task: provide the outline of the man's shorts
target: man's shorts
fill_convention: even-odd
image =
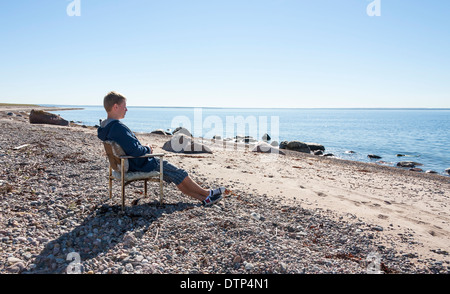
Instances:
[[[165,160],[163,160],[163,180],[168,183],[175,183],[173,184],[178,185],[189,175],[186,171],[182,169],[177,167]],[[155,170],[159,172],[160,170],[160,159],[155,157],[155,159],[157,166]]]

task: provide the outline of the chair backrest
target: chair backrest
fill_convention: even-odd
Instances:
[[[113,141],[104,141],[103,143],[108,159],[113,170],[117,172],[121,173],[121,161],[120,156],[126,156],[126,155],[121,146],[115,142]],[[129,163],[127,158],[124,161],[124,168],[125,172],[128,172],[129,167]]]

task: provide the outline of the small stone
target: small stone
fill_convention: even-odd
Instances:
[[[19,242],[26,242],[27,239],[24,237],[18,237],[15,239]]]
[[[235,244],[235,241],[233,240],[226,240],[225,243],[225,245],[229,246]]]
[[[371,228],[371,229],[375,231],[383,231],[383,227],[382,227],[378,225]]]
[[[251,263],[245,262],[244,265],[246,270],[249,271],[250,271],[254,269],[254,265]]]
[[[282,262],[280,262],[279,266],[280,264],[280,270],[281,272],[285,272],[287,269],[287,267],[286,263]]]
[[[21,262],[22,262],[24,261],[20,259],[15,257],[8,257],[7,262],[9,265]]]
[[[252,211],[251,216],[256,220],[261,220],[262,218],[262,217],[259,213],[253,212]]]
[[[125,270],[128,272],[132,272],[134,269],[132,264],[131,263],[127,263],[125,266]]]
[[[241,256],[237,255],[236,255],[233,260],[233,263],[241,263],[243,260]]]
[[[125,246],[132,247],[137,243],[137,240],[133,233],[129,233],[124,237],[123,242],[123,243]]]
[[[11,273],[19,273],[25,269],[25,266],[23,262],[18,262],[14,264],[7,268],[7,271]]]

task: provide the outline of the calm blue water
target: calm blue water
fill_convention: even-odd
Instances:
[[[450,168],[450,109],[438,109],[434,110],[422,109],[250,109],[228,108],[181,108],[147,107],[128,107],[128,113],[123,122],[136,132],[150,132],[156,129],[173,129],[180,125],[188,128],[194,135],[210,138],[214,135],[220,135],[224,138],[240,135],[250,135],[259,140],[266,131],[277,142],[295,140],[319,143],[325,146],[327,152],[332,153],[338,158],[369,162],[367,154],[375,154],[382,157],[383,164],[394,165],[399,161],[413,161],[423,163],[422,170],[434,170],[443,175],[446,168]],[[67,120],[93,125],[99,124],[99,120],[107,117],[102,106],[83,106],[84,110],[63,111],[55,112]],[[407,157],[396,157],[398,153],[408,155]],[[346,154],[350,150],[356,154]]]

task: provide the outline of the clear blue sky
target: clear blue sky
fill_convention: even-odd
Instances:
[[[128,105],[142,106],[251,107],[450,107],[450,0],[381,0],[380,16],[369,16],[365,10],[372,0],[106,0],[80,0],[81,16],[69,16],[66,11],[70,0],[6,0],[0,2],[0,102],[79,105],[101,105],[104,95],[111,90],[122,92],[128,99]]]

